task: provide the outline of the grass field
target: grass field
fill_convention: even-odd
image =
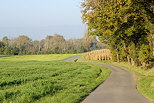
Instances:
[[[55,55],[40,55],[20,56],[16,56],[0,57],[0,103],[33,103],[31,102],[38,103],[78,103],[84,99],[89,93],[101,83],[109,76],[110,72],[108,69],[101,66],[82,63],[70,63],[60,62],[58,61],[63,60],[72,56],[74,55],[65,55],[57,54]]]
[[[154,68],[147,70],[141,69],[140,67],[132,66],[128,63],[124,62],[116,63],[118,62],[106,61],[91,60],[87,60],[82,57],[80,58],[79,58],[78,62],[85,62],[102,63],[114,65],[125,68],[126,69],[133,73],[135,75],[137,82],[137,87],[138,91],[144,95],[145,97],[154,102]]]
[[[80,55],[78,54],[52,54],[48,55],[26,55],[12,56],[0,56],[0,61],[57,61],[66,59],[76,55]]]

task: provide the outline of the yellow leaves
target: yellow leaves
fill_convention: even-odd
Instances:
[[[120,2],[120,5],[123,5],[123,2]]]
[[[103,32],[103,34],[110,35],[114,34],[113,33],[111,30],[107,29],[107,30]]]
[[[134,20],[137,20],[139,18],[135,17]]]
[[[91,15],[89,13],[84,16],[89,17],[91,16]]]

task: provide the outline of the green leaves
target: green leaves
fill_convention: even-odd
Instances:
[[[146,54],[142,53],[138,53],[144,49],[139,49],[142,48],[142,45],[148,46],[152,47],[153,43],[149,43],[153,41],[152,40],[148,38],[152,36],[150,35],[153,35],[152,28],[154,29],[154,25],[151,24],[150,29],[148,25],[152,21],[148,19],[153,16],[150,15],[154,15],[154,12],[151,11],[153,10],[148,7],[153,8],[153,4],[150,0],[147,5],[147,0],[109,0],[96,0],[92,2],[94,0],[84,0],[83,12],[83,18],[84,22],[88,25],[90,34],[99,36],[102,42],[106,42],[110,47],[113,53],[116,53],[113,58],[117,58],[117,62],[119,58],[121,62],[126,60],[122,58],[127,58],[127,56],[131,57],[132,60],[135,60],[140,62],[142,61],[147,62],[147,59],[142,59],[142,60],[139,58]],[[152,49],[151,51],[147,51],[148,54],[151,54]],[[146,58],[150,58],[150,55],[148,55],[147,54]],[[133,48],[129,51],[128,50],[129,48]]]

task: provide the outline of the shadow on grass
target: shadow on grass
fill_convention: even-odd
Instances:
[[[0,58],[10,57],[12,56],[4,56],[0,55]]]

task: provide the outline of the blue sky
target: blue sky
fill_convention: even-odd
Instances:
[[[0,0],[0,39],[4,36],[15,37],[19,35],[26,35],[32,38],[33,39],[38,39],[38,40],[42,39],[47,35],[51,35],[57,33],[64,35],[66,39],[73,38],[78,38],[83,37],[84,33],[84,27],[82,23],[80,9],[80,4],[82,0]]]

